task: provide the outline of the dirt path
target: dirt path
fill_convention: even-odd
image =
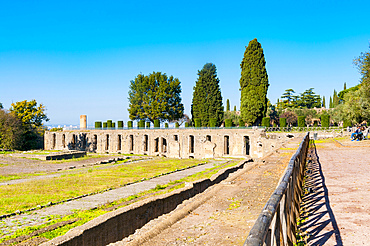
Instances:
[[[306,203],[304,222],[301,226],[309,245],[369,245],[370,227],[370,205],[369,201],[370,193],[370,181],[369,177],[370,169],[370,141],[352,142],[347,139],[336,141],[332,140],[316,141],[316,147],[313,151],[313,161],[311,166],[312,172],[309,182],[309,186],[311,184],[312,192],[304,198]]]
[[[286,167],[289,160],[298,147],[299,144],[302,139],[293,139],[282,148],[260,162],[247,166],[243,169],[232,175],[226,180],[214,186],[193,198],[186,201],[175,210],[170,213],[150,222],[142,228],[136,231],[136,233],[112,245],[143,245],[147,246],[160,245],[242,245],[255,221],[272,192],[274,191],[278,182]],[[181,213],[181,210],[185,210],[185,217],[177,221],[176,216]],[[161,230],[161,224],[172,223],[167,229]],[[194,205],[199,203],[199,200],[205,201],[200,206]],[[158,234],[152,233],[156,231],[162,231]]]

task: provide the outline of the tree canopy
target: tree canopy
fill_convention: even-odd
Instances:
[[[219,126],[223,120],[224,116],[224,109],[222,101],[222,97],[218,79],[215,65],[211,63],[206,63],[203,67],[198,73],[198,78],[195,85],[193,89],[192,110],[192,116],[193,120],[198,118],[201,119],[201,126],[209,126],[209,119],[216,119],[217,124],[215,125]]]
[[[262,47],[260,43],[256,39],[252,39],[249,43],[245,50],[243,59],[240,66],[241,70],[240,86],[241,94],[241,101],[240,110],[243,121],[250,125],[259,125],[266,113],[267,109],[267,92],[269,84],[268,79],[267,71],[265,66],[266,64]]]
[[[158,72],[154,72],[146,76],[141,74],[140,74],[133,80],[130,83],[128,101],[129,99],[129,118],[132,120],[144,120],[152,122],[156,119],[158,119],[163,122],[167,120],[172,121],[177,120],[183,117],[184,107],[181,101],[181,83],[178,78],[174,78],[173,76],[168,77],[165,73]]]

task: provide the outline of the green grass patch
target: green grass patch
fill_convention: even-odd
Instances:
[[[0,214],[12,213],[17,210],[23,210],[51,202],[56,202],[71,198],[85,194],[101,191],[110,188],[117,188],[127,183],[152,177],[160,174],[195,165],[201,162],[200,160],[188,159],[185,160],[160,158],[162,159],[149,160],[137,163],[129,163],[125,165],[101,170],[93,168],[91,172],[65,174],[59,177],[52,178],[48,178],[41,180],[35,180],[23,183],[5,186],[0,186]]]

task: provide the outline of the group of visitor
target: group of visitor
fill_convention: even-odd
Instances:
[[[370,127],[366,128],[365,126],[358,126],[356,130],[351,134],[351,141],[360,141],[368,138],[369,128]]]

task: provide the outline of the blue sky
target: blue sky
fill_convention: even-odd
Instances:
[[[182,84],[182,97],[186,113],[190,113],[192,94],[198,72],[207,61],[216,64],[225,106],[227,97],[232,107],[240,104],[239,81],[240,77],[240,65],[245,48],[250,40],[257,38],[264,50],[270,85],[268,92],[269,98],[274,104],[286,89],[293,88],[298,94],[312,87],[316,93],[326,97],[327,103],[334,90],[341,91],[345,81],[348,87],[358,84],[360,76],[352,61],[362,53],[369,50],[370,32],[370,22],[366,12],[370,7],[370,1],[201,1],[89,1],[0,1],[0,102],[8,109],[12,102],[35,99],[46,106],[50,124],[79,124],[79,115],[87,113],[89,126],[95,121],[115,120],[128,120],[128,85],[139,73],[148,74],[154,71],[160,71],[179,78]]]

